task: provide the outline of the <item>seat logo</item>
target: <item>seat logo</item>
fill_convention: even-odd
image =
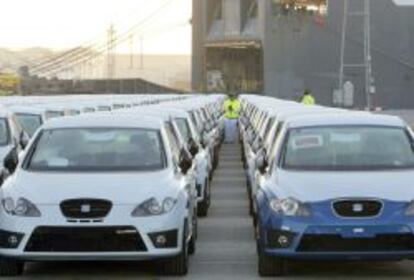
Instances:
[[[91,206],[88,204],[84,204],[82,205],[81,206],[81,210],[80,208],[81,213],[89,213],[91,210]]]
[[[356,204],[353,204],[352,208],[353,212],[358,213],[363,212],[364,209],[363,204],[358,203],[354,203]]]

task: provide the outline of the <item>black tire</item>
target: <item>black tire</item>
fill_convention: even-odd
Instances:
[[[24,268],[24,262],[9,258],[1,257],[0,258],[0,276],[10,277],[13,276],[19,276],[23,274]]]
[[[188,253],[189,255],[193,255],[195,253],[196,249],[196,241],[198,238],[198,219],[196,215],[196,212],[194,212],[193,223],[193,229],[191,238],[188,244]]]
[[[258,268],[258,272],[260,276],[265,277],[284,276],[286,273],[286,267],[285,262],[286,261],[281,258],[272,256],[265,255],[261,249],[259,252]]]
[[[196,239],[194,235],[194,233],[190,240],[188,246],[188,254],[190,255],[194,255],[196,251]]]
[[[249,199],[249,215],[253,217],[254,218],[253,203],[251,199]]]
[[[183,238],[183,244],[182,249],[179,255],[167,259],[163,261],[162,266],[162,270],[164,275],[171,276],[183,276],[187,274],[188,272],[188,264],[189,250],[187,242],[187,226],[184,231]]]
[[[209,181],[208,179],[205,183],[204,194],[204,200],[200,202],[200,203],[198,206],[198,213],[197,213],[199,217],[205,217],[208,215],[208,211],[211,201],[211,194],[210,196],[211,190],[211,186]]]

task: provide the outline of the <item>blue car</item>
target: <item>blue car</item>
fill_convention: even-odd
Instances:
[[[413,134],[409,127],[399,118],[365,113],[346,113],[340,114],[307,115],[286,120],[281,132],[270,152],[271,158],[257,158],[257,165],[261,174],[258,179],[259,188],[255,198],[257,206],[256,232],[259,257],[258,271],[261,276],[279,276],[284,274],[287,260],[303,259],[312,260],[397,260],[414,258],[414,153]]]

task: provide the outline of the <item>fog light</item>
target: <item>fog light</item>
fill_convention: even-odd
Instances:
[[[289,244],[289,240],[287,236],[283,235],[281,235],[278,239],[278,243],[279,243],[281,247],[285,247]]]
[[[290,247],[296,235],[294,232],[287,231],[283,230],[268,230],[266,233],[267,242],[266,243],[267,247],[273,249],[285,249]]]
[[[150,233],[149,236],[155,248],[164,248],[162,249],[169,248],[176,248],[178,244],[177,242],[178,238],[178,230],[169,230],[171,231],[167,231]]]
[[[17,246],[16,245],[18,242],[18,237],[15,235],[10,235],[8,239],[8,241],[11,247]]]
[[[13,249],[17,248],[19,245],[24,236],[24,234],[16,232],[12,232],[1,230],[0,231],[0,248]]]
[[[166,236],[162,235],[158,235],[155,240],[156,244],[156,245],[160,246],[164,246],[166,244],[167,240]]]

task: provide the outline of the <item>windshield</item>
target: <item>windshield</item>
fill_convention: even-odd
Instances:
[[[0,146],[3,146],[8,144],[9,135],[9,131],[6,119],[2,118],[0,118]]]
[[[157,170],[165,167],[165,157],[159,131],[155,130],[137,129],[103,128],[71,128],[69,129],[59,129],[43,131],[35,145],[32,149],[31,157],[27,165],[28,169],[33,170],[76,171],[126,171],[149,170]]]
[[[107,106],[98,106],[98,111],[111,111],[111,107]]]
[[[292,129],[289,132],[282,159],[284,169],[312,170],[364,170],[387,169],[414,168],[414,156],[412,148],[411,140],[407,132],[402,128],[357,126],[359,127],[323,127]]]
[[[42,124],[42,120],[40,115],[19,113],[17,114],[16,115],[18,120],[20,124],[26,133],[31,137],[32,137],[37,130]]]
[[[63,112],[59,111],[46,111],[46,113],[45,114],[47,119],[55,118],[57,117],[61,117],[63,116]]]
[[[182,118],[176,118],[175,121],[178,127],[183,138],[187,140],[191,138],[190,130],[187,122],[186,119]]]

